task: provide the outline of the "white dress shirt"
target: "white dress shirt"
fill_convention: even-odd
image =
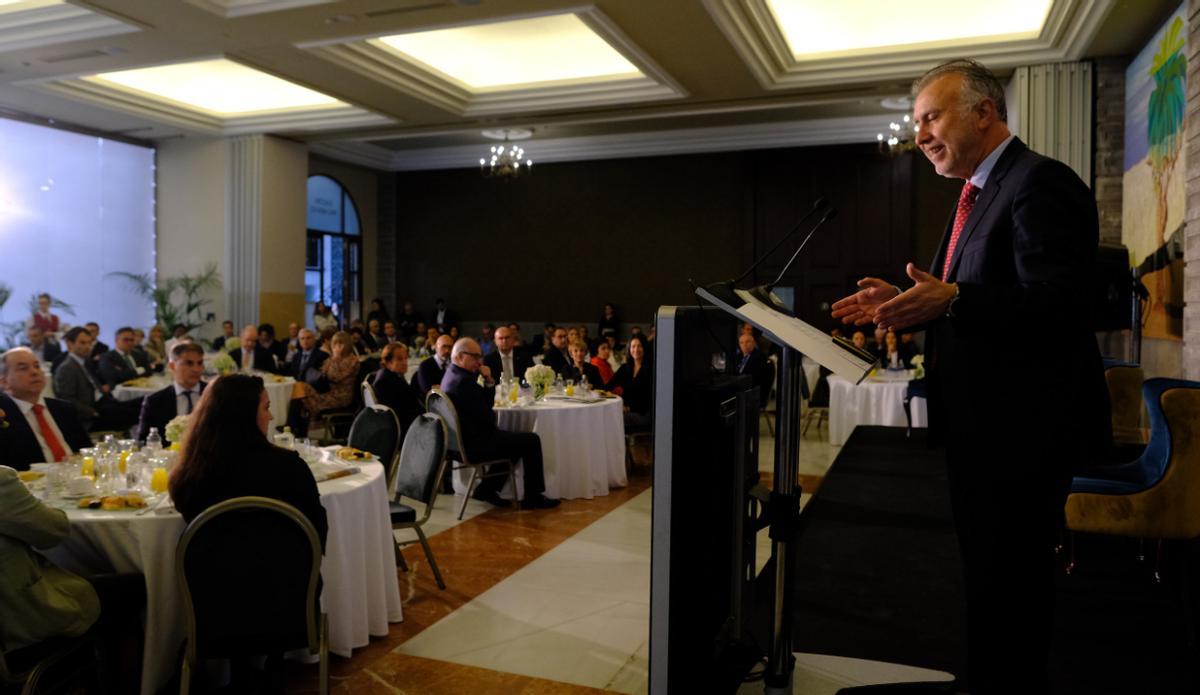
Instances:
[[[63,450],[69,454],[73,450],[67,443],[52,414],[46,406],[44,398],[40,397],[35,404],[21,399],[13,398],[27,421],[38,442],[43,454],[43,461],[48,462],[55,461],[53,453],[42,434],[41,428],[36,415],[33,411],[34,405],[40,404],[43,408],[43,414],[51,429],[61,445]]]

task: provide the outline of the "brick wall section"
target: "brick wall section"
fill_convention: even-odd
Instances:
[[[1200,0],[1190,0],[1188,9],[1187,130],[1186,192],[1188,201],[1185,220],[1184,317],[1183,371],[1186,379],[1200,380]]]
[[[1125,71],[1128,57],[1098,58],[1094,63],[1095,88],[1094,93],[1094,136],[1095,156],[1093,170],[1095,179],[1093,185],[1100,221],[1100,239],[1102,243],[1121,244],[1123,160],[1124,153]]]
[[[397,194],[396,177],[394,173],[378,175],[378,203],[379,207],[378,220],[378,235],[376,264],[377,274],[376,286],[378,295],[385,299],[387,309],[393,316],[399,314],[401,309],[396,293],[396,262],[398,246],[396,223],[397,215]]]

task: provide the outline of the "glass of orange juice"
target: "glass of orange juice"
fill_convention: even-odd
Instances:
[[[157,494],[161,494],[167,491],[168,487],[168,474],[166,468],[160,466],[153,469],[151,479],[151,490]]]
[[[95,458],[91,456],[83,456],[79,475],[87,477],[94,477],[95,473]]]

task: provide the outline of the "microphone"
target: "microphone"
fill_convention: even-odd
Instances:
[[[798,231],[801,227],[813,214],[830,206],[828,199],[824,196],[820,196],[815,200],[811,209],[797,222],[795,226],[768,251],[758,259],[744,272],[729,284],[735,285],[749,275],[756,268],[779,248],[793,235]],[[820,221],[817,226],[820,226]]]
[[[800,253],[816,231],[829,220],[834,219],[837,215],[838,211],[836,207],[831,207],[825,214],[813,227],[801,243],[775,279],[770,283],[765,286],[768,291],[779,283],[794,262],[798,257]]]

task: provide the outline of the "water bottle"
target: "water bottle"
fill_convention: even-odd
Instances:
[[[162,438],[159,433],[157,427],[151,427],[146,440],[145,448],[152,452],[157,452],[162,450]]]
[[[552,392],[557,395],[562,395],[565,391],[565,383],[563,378],[561,374],[556,374],[555,380],[553,383]]]
[[[589,382],[585,372],[581,377],[580,388],[583,396],[589,396],[591,392],[591,386]]]

